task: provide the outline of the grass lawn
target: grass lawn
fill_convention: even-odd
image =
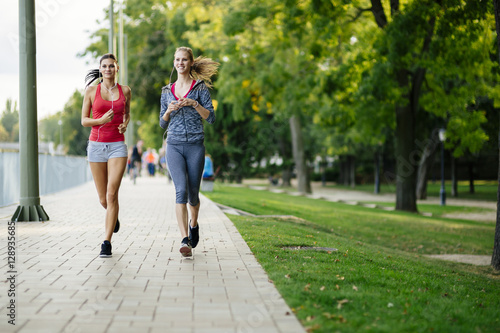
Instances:
[[[215,192],[205,194],[213,201],[256,214],[294,215],[300,219],[246,217],[227,215],[234,223],[271,279],[304,326],[312,332],[500,332],[500,274],[488,267],[452,263],[426,258],[424,254],[454,253],[473,254],[492,254],[494,226],[475,222],[427,217],[406,213],[385,211],[269,192],[225,186],[216,183]],[[294,250],[289,247],[332,247],[339,251]]]

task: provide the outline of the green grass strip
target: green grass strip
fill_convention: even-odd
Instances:
[[[213,201],[258,215],[293,215],[316,224],[331,233],[360,241],[408,252],[424,254],[477,254],[488,255],[492,253],[494,234],[494,224],[454,219],[446,219],[434,217],[427,217],[416,214],[402,212],[386,211],[307,198],[237,187],[217,185],[215,191],[208,195]]]
[[[474,266],[431,259],[421,255],[427,253],[475,253],[490,254],[493,240],[493,226],[472,222],[423,217],[419,215],[385,211],[267,192],[218,185],[213,193],[206,193],[213,201],[257,214],[273,214],[294,215],[303,219],[262,218],[227,215],[234,223],[256,257],[288,304],[309,332],[500,332],[500,275],[487,266]],[[334,247],[339,251],[294,250],[288,247]]]

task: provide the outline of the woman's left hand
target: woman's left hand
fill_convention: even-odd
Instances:
[[[122,123],[118,126],[118,130],[120,134],[122,134],[126,132],[127,128],[127,124],[126,123]]]
[[[178,103],[179,106],[182,107],[186,106],[190,106],[194,107],[197,103],[195,100],[187,98],[179,98]]]

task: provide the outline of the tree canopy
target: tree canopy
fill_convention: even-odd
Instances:
[[[370,154],[380,153],[397,166],[392,172],[397,185],[397,209],[416,211],[415,185],[422,148],[418,143],[429,139],[436,128],[446,128],[446,147],[457,157],[479,153],[492,138],[488,126],[495,109],[482,101],[489,100],[496,106],[500,100],[499,91],[496,87],[499,71],[495,46],[495,24],[491,1],[423,0],[391,0],[321,0],[183,1],[129,0],[125,2],[125,32],[128,37],[129,84],[133,89],[132,118],[141,122],[138,133],[148,146],[160,148],[164,134],[158,124],[160,88],[170,82],[174,51],[179,46],[190,46],[195,54],[210,57],[221,63],[219,75],[214,79],[213,96],[217,120],[213,126],[205,126],[207,150],[229,176],[240,179],[256,172],[271,172],[269,167],[278,168],[284,175],[296,170],[307,173],[316,156],[336,156],[370,160]],[[82,53],[97,56],[106,52],[107,32],[102,29],[91,34],[94,42]],[[292,147],[302,149],[301,159]]]

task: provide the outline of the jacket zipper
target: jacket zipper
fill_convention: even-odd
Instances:
[[[183,120],[185,128],[185,132],[186,142],[188,142],[188,137],[187,126],[185,118],[185,113],[183,109],[182,112]],[[197,85],[201,84],[202,81],[197,81],[192,88],[188,93],[188,95],[186,97],[192,92]],[[171,94],[171,85],[169,85],[169,90]],[[175,96],[173,97],[177,100],[175,97]]]

